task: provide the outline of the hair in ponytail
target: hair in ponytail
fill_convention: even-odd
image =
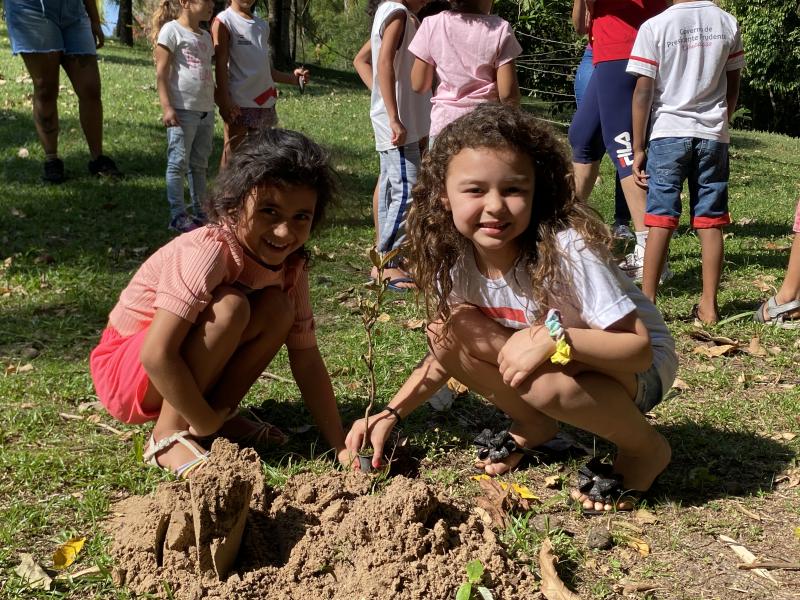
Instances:
[[[153,14],[150,25],[150,39],[154,49],[157,45],[157,42],[159,33],[164,24],[177,18],[180,12],[180,0],[159,0],[157,7]]]

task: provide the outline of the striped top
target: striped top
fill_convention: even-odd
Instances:
[[[209,225],[177,237],[159,249],[145,261],[122,292],[116,305],[110,313],[108,324],[123,336],[133,335],[148,327],[158,309],[163,309],[193,323],[210,302],[214,291],[220,285],[230,285],[246,293],[278,285],[293,301],[295,308],[295,319],[286,341],[287,347],[293,350],[316,347],[314,318],[310,302],[308,279],[305,260],[292,255],[278,271],[271,270],[247,255],[233,233],[225,227]]]

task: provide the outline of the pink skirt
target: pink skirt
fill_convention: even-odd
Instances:
[[[149,378],[140,360],[140,353],[147,330],[125,337],[121,336],[114,328],[109,326],[103,331],[100,342],[90,355],[90,371],[99,400],[113,417],[124,423],[139,424],[154,420],[159,416],[160,411],[146,412],[141,406],[149,385]]]

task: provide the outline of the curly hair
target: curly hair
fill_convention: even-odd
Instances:
[[[594,210],[576,196],[572,169],[564,145],[550,128],[518,108],[485,102],[444,128],[423,160],[416,184],[413,189],[413,202],[407,218],[408,257],[418,286],[424,296],[428,318],[443,320],[445,333],[451,314],[448,302],[453,286],[452,269],[464,254],[473,251],[470,241],[457,231],[451,213],[443,207],[442,198],[446,196],[446,180],[451,159],[464,149],[482,148],[513,151],[528,155],[534,167],[535,181],[530,222],[527,229],[519,236],[520,250],[516,265],[522,265],[532,284],[532,300],[538,308],[573,303],[572,284],[563,268],[563,258],[557,238],[559,232],[571,228],[579,233],[588,248],[604,260],[610,259],[611,239],[607,228]]]
[[[212,191],[204,201],[204,209],[209,222],[218,225],[235,225],[240,217],[245,201],[253,189],[264,186],[272,186],[284,189],[295,187],[305,187],[313,189],[317,196],[311,231],[315,231],[324,220],[329,207],[335,202],[337,187],[336,176],[330,165],[328,153],[320,146],[299,132],[276,128],[268,128],[259,132],[249,134],[246,139],[236,150],[226,168],[220,171]]]

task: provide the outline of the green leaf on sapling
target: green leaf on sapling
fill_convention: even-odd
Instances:
[[[464,582],[459,588],[456,595],[456,600],[470,600],[472,593],[472,584],[468,582]]]
[[[494,600],[493,596],[489,589],[483,586],[478,586],[477,590],[482,599],[483,600]]]
[[[478,584],[482,579],[484,572],[484,568],[480,560],[476,559],[467,563],[466,568],[467,576],[470,583],[474,584]]]

